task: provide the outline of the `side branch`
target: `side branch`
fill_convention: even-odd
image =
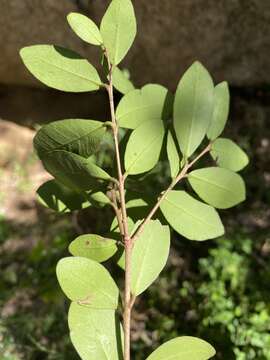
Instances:
[[[193,160],[189,163],[186,164],[182,169],[178,175],[171,183],[167,189],[161,193],[156,203],[148,215],[137,229],[132,237],[132,243],[135,243],[134,242],[139,235],[143,232],[145,226],[152,218],[159,208],[163,200],[164,200],[166,196],[176,185],[178,183],[184,178],[185,178],[187,174],[189,169],[202,157],[211,150],[212,143],[209,143],[207,147]]]

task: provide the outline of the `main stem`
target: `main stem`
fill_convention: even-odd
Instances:
[[[112,72],[113,69],[109,62],[108,56],[107,56],[109,67],[109,83],[107,87],[109,97],[112,126],[115,149],[117,167],[119,186],[120,207],[122,220],[121,218],[122,223],[120,223],[118,217],[119,227],[124,242],[125,248],[125,277],[124,300],[124,313],[123,317],[124,327],[124,360],[130,360],[130,328],[132,303],[131,292],[131,266],[132,244],[129,234],[128,230],[127,215],[125,199],[125,178],[122,171],[119,147],[118,126],[116,119],[115,112],[113,91]]]

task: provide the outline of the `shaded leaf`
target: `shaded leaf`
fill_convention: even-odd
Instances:
[[[54,180],[49,180],[40,186],[37,191],[38,197],[40,202],[45,206],[50,208],[55,211],[60,212],[64,212],[64,213],[72,211],[81,209],[90,206],[86,199],[86,197],[82,194],[68,188]]]
[[[224,168],[214,167],[210,167],[208,168],[200,169],[192,171],[188,176],[188,180],[194,190],[204,201],[217,208],[224,209],[234,206],[241,202],[245,199],[245,186],[244,182],[240,176],[236,173]]]
[[[223,82],[219,84],[214,88],[214,105],[213,112],[211,120],[210,125],[207,132],[207,137],[211,140],[216,139],[223,131],[228,118],[229,110],[230,97],[229,90],[227,82]]]
[[[171,132],[169,130],[167,138],[167,152],[170,168],[171,173],[171,177],[174,178],[178,175],[180,168],[180,159],[176,145],[172,136]]]
[[[126,75],[124,71],[119,69],[120,68],[116,67],[113,70],[113,85],[117,91],[118,91],[123,94],[126,94],[131,91],[135,89],[134,85],[133,84]]]
[[[169,192],[161,204],[160,208],[164,216],[173,229],[188,239],[200,241],[215,238],[224,234],[224,228],[218,214],[214,208],[195,199],[184,191],[173,190]]]
[[[109,198],[101,191],[96,191],[98,192],[93,192],[90,194],[89,195],[89,200],[92,205],[104,206],[110,204],[111,202]]]
[[[89,160],[78,155],[65,151],[60,150],[56,150],[47,155],[45,159],[42,160],[44,166],[47,171],[51,174],[59,181],[69,188],[74,189],[79,191],[82,190],[91,190],[97,186],[97,179],[110,181],[110,176],[102,169]]]
[[[117,107],[116,112],[116,117],[118,122],[121,127],[133,129],[144,123],[149,120],[167,118],[169,111],[166,106],[171,101],[167,99],[172,97],[166,88],[160,85],[154,84],[149,84],[139,89],[133,90],[123,97]]]
[[[152,353],[146,360],[208,360],[216,354],[215,350],[210,344],[203,340],[198,338],[187,336],[182,336],[171,340],[163,344]]]
[[[75,301],[79,304],[82,305],[97,309],[116,309],[118,304],[118,299],[119,291],[114,281],[106,268],[97,262],[83,257],[67,257],[60,260],[57,265],[56,270],[58,281],[63,291],[70,300]]]
[[[233,171],[239,171],[243,169],[249,162],[248,156],[246,154],[236,143],[229,139],[221,138],[217,138],[212,145],[211,151],[210,153],[212,157],[220,167],[226,168]]]
[[[77,36],[86,42],[90,44],[100,46],[103,42],[99,29],[95,23],[90,19],[86,16],[79,13],[73,12],[69,14],[68,13],[67,20],[68,22],[73,31],[75,32]]]
[[[68,92],[85,92],[97,90],[102,86],[102,83],[96,69],[86,60],[79,55],[72,51],[61,47],[50,45],[35,45],[23,48],[20,52],[20,55],[26,67],[36,78],[49,87]]]
[[[88,258],[94,260],[98,262],[103,262],[107,260],[115,254],[117,250],[117,245],[116,241],[111,239],[105,238],[101,236],[93,234],[85,234],[76,238],[69,246],[69,252],[74,256],[79,256]]]
[[[100,29],[104,44],[104,45],[108,52],[110,61],[112,64],[117,65],[124,58],[131,46],[134,40],[136,33],[136,20],[134,11],[132,3],[130,0],[112,0],[105,14],[102,19]]]
[[[122,360],[123,356],[121,336],[122,331],[120,322],[114,310],[107,310],[93,309],[79,305],[74,302],[72,302],[69,309],[68,320],[70,331],[71,340],[81,359],[86,360],[96,359],[101,360]]]
[[[131,290],[133,294],[137,296],[147,289],[158,276],[165,265],[169,254],[170,242],[170,232],[168,226],[162,226],[158,220],[151,220],[145,227],[141,235],[136,239],[132,253],[131,268]]]
[[[68,119],[52,122],[43,126],[37,133],[34,139],[34,146],[40,158],[44,157],[47,154],[55,150],[64,150],[78,154],[84,157],[89,157],[99,149],[99,146],[105,134],[106,130],[104,123],[92,120],[76,119]]]
[[[195,62],[184,74],[179,83],[176,91],[174,105],[174,126],[178,142],[182,153],[185,158],[187,158],[193,154],[200,144],[205,136],[211,119],[213,108],[213,95],[214,87],[212,79],[207,70],[199,62]]]
[[[157,164],[159,157],[162,145],[164,134],[164,126],[162,120],[151,120],[144,123],[134,130],[131,135],[127,144],[124,160],[125,164],[125,168],[127,173],[133,175],[142,173],[150,170]]]

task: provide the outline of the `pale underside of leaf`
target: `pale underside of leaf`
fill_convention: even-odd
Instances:
[[[81,57],[77,54],[69,50],[60,47],[49,45],[36,45],[32,46],[26,47],[19,52],[28,70],[39,80],[48,86],[60,90],[70,92],[84,92],[97,90],[103,85],[95,68],[86,60]]]

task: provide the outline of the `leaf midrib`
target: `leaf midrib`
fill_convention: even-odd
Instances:
[[[187,214],[191,217],[195,218],[198,222],[204,225],[210,226],[212,228],[216,229],[216,227],[212,225],[212,224],[202,220],[202,219],[196,216],[185,209],[174,203],[166,198],[165,197],[165,201],[166,201],[171,205],[182,211]],[[203,204],[203,205],[208,206],[208,205]],[[209,207],[211,208],[210,205]]]
[[[57,146],[54,148],[50,150],[45,151],[46,154],[49,154],[55,151],[60,150],[63,148],[64,148],[69,145],[71,145],[76,142],[83,140],[83,138],[88,137],[94,132],[102,129],[103,128],[102,124],[101,126],[94,129],[85,134],[78,137],[68,142],[61,144],[58,142],[53,138],[52,138],[50,134],[46,133],[46,136],[52,140],[54,142],[58,143],[59,145],[59,147]]]
[[[204,179],[199,177],[195,175],[190,175],[188,176],[192,179],[193,178],[197,180],[198,181],[207,183],[220,189],[221,189],[226,192],[231,193],[233,196],[237,196],[238,192],[236,193],[229,189],[221,185],[209,180],[204,178]]]
[[[159,140],[160,134],[157,134],[157,136],[153,138],[153,140],[144,148],[143,149],[134,160],[130,165],[127,170],[128,173],[130,170],[134,165],[141,157],[144,153],[148,151],[149,147],[150,147],[156,142]],[[163,132],[162,139],[164,135],[164,134]]]
[[[56,68],[63,71],[68,73],[72,75],[82,79],[88,82],[95,84],[98,88],[103,84],[99,83],[98,83],[91,79],[84,77],[83,76],[79,74],[66,69],[66,68],[61,67],[44,60],[44,59],[37,56],[33,56],[32,59],[37,59],[42,62],[48,65]],[[91,69],[92,70],[97,71],[93,68],[91,68],[91,64],[90,63],[86,63]],[[84,59],[79,59],[82,60]],[[90,72],[89,73],[90,75]]]

